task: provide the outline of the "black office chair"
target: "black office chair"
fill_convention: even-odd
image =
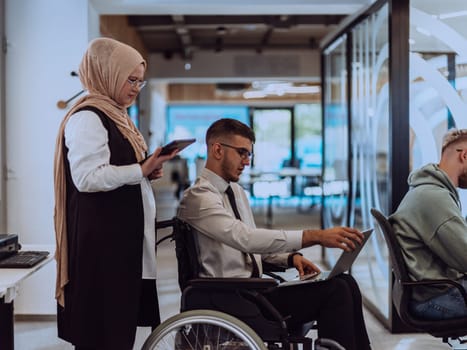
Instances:
[[[193,343],[200,344],[206,343],[206,338],[213,338],[211,332],[217,333],[214,337],[218,339],[224,337],[223,333],[218,328],[200,331],[196,328],[196,340],[178,327],[177,333],[172,331],[172,325],[183,323],[184,314],[195,318],[199,323],[204,315],[216,318],[217,314],[211,315],[213,310],[222,314],[230,315],[241,321],[240,333],[248,335],[252,329],[261,340],[261,344],[267,344],[268,349],[282,349],[297,348],[298,344],[302,344],[303,349],[312,349],[313,339],[306,336],[312,327],[313,323],[304,324],[299,327],[290,327],[287,323],[287,316],[281,315],[273,305],[264,297],[263,292],[278,285],[279,281],[273,278],[199,278],[200,267],[198,243],[195,234],[190,225],[174,217],[174,219],[157,223],[158,228],[173,226],[173,233],[161,239],[157,243],[169,238],[174,240],[178,267],[178,282],[182,292],[181,303],[181,314],[165,322],[160,329],[155,330],[147,342],[158,343],[166,334],[171,332],[176,334],[170,342],[176,344],[175,348],[182,350],[191,348]],[[337,343],[327,339],[316,339],[314,349],[346,350]],[[183,347],[180,334],[190,345]],[[156,347],[146,346],[143,349],[151,349]],[[223,328],[227,328],[232,331],[231,327],[223,325]],[[223,344],[233,342],[222,340]],[[232,318],[227,320],[232,325]],[[217,348],[211,345],[206,348]],[[190,322],[190,330],[194,328]],[[196,314],[196,310],[203,312]],[[220,324],[218,320],[213,323]],[[241,335],[236,336],[243,339]]]
[[[413,288],[418,286],[437,285],[450,285],[458,288],[467,304],[467,296],[463,287],[458,283],[452,280],[431,280],[413,281],[409,278],[398,241],[390,221],[379,211],[373,208],[371,213],[378,223],[383,234],[388,247],[394,280],[392,295],[392,300],[399,316],[408,326],[420,331],[428,333],[435,337],[439,337],[454,349],[467,349],[467,341],[459,339],[467,334],[467,317],[444,320],[426,320],[415,317],[410,313],[409,304]]]

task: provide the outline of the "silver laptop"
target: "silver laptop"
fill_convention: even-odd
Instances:
[[[359,254],[365,244],[373,231],[373,229],[368,229],[361,232],[364,236],[361,244],[356,246],[355,250],[348,252],[343,250],[332,270],[328,271],[322,271],[317,274],[313,274],[302,276],[302,277],[279,284],[278,287],[284,287],[297,284],[314,282],[326,280],[338,275],[349,270]]]

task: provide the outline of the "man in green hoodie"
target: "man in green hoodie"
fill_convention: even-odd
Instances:
[[[402,253],[408,269],[409,276],[415,281],[425,279],[448,279],[457,280],[467,291],[467,224],[461,210],[461,205],[457,188],[467,188],[467,129],[448,131],[443,140],[440,164],[429,164],[413,172],[409,177],[408,181],[410,188],[394,214],[389,217],[402,249]],[[444,319],[467,316],[467,307],[460,293],[456,288],[448,287],[424,287],[414,290],[410,307],[414,315],[427,319]]]

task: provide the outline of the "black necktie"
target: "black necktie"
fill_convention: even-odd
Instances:
[[[229,185],[225,191],[227,195],[233,211],[235,216],[238,220],[242,220],[240,215],[236,204],[234,192],[230,186]],[[259,274],[259,269],[255,258],[253,254],[251,253],[247,253],[252,261],[253,269],[251,277],[260,277]]]

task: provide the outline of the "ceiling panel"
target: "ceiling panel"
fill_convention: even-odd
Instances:
[[[345,16],[341,15],[233,15],[213,16],[209,15],[128,15],[128,24],[135,28],[142,38],[149,53],[162,53],[170,56],[176,54],[185,57],[199,50],[205,50],[218,52],[226,50],[245,50],[261,52],[267,50],[291,50],[316,49],[318,42],[328,33],[336,27]]]

